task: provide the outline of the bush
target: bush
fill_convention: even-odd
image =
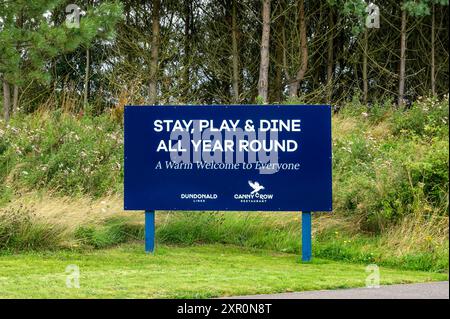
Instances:
[[[235,212],[224,213],[222,212],[185,212],[179,213],[176,212],[172,213],[167,213],[164,223],[157,226],[157,237],[160,242],[182,244],[207,243],[218,243],[238,245],[249,247],[271,249],[286,252],[299,252],[300,246],[300,225],[297,217],[292,221],[283,221],[283,223],[277,223],[274,219],[255,212],[243,214]]]
[[[87,194],[96,197],[121,191],[122,187],[123,173],[122,167],[123,159],[123,140],[121,127],[110,120],[108,116],[90,117],[77,118],[69,114],[62,114],[56,112],[52,114],[31,115],[21,118],[14,118],[8,126],[0,129],[0,184],[9,184],[18,188],[24,188],[32,190],[43,189],[48,189],[63,195]]]
[[[415,161],[411,161],[406,164],[406,167],[409,173],[411,179],[411,183],[416,186],[422,188],[427,201],[434,203],[442,207],[446,205],[448,200],[449,170],[449,148],[448,141],[441,140],[437,140],[428,147],[422,158]]]
[[[411,109],[404,112],[398,111],[394,113],[391,120],[393,133],[398,136],[405,135],[415,135],[424,137],[441,136],[448,136],[449,111],[448,98],[441,101],[430,98],[422,99],[422,98],[412,104]]]
[[[11,209],[4,211],[0,211],[0,250],[7,250],[11,251],[22,250],[47,249],[60,248],[65,239],[65,229],[61,226],[47,223],[39,218],[26,208],[20,207],[16,209]]]
[[[127,223],[127,221],[122,218],[112,218],[107,220],[106,220],[104,224],[96,226],[88,225],[78,227],[75,231],[74,236],[83,246],[91,246],[95,248],[103,248],[134,240],[142,240],[144,237],[144,233],[142,225],[136,225]]]
[[[449,167],[448,120],[448,99],[439,102],[429,99],[422,99],[412,105],[411,109],[405,111],[392,109],[380,110],[380,106],[373,106],[361,113],[363,106],[347,110],[337,116],[340,127],[352,126],[345,123],[350,123],[354,126],[350,132],[339,134],[334,138],[333,155],[334,207],[336,211],[356,218],[362,230],[373,232],[379,232],[397,223],[407,215],[431,212],[448,217],[448,171]],[[355,127],[355,115],[359,118]],[[427,211],[422,212],[424,207],[430,207]],[[339,133],[339,127],[334,129]]]

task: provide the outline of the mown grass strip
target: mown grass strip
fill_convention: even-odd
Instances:
[[[222,245],[208,245],[187,247],[167,246],[158,246],[155,256],[144,254],[142,244],[126,244],[116,248],[79,252],[74,251],[34,252],[0,257],[0,297],[5,298],[206,298],[224,296],[342,288],[364,286],[368,275],[364,266],[316,259],[310,264],[301,263],[297,255]],[[380,267],[381,284],[408,283],[442,280],[447,280],[448,275],[424,272],[404,271]],[[77,265],[80,271],[79,288],[66,288],[67,265]]]

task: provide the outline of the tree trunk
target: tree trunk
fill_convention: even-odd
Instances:
[[[364,32],[364,43],[363,62],[363,103],[367,105],[368,99],[368,76],[367,71],[368,43],[368,29],[366,28]]]
[[[290,83],[289,88],[289,96],[292,97],[297,97],[297,94],[299,85],[299,81],[296,79],[295,79]]]
[[[331,104],[332,95],[333,89],[333,54],[334,56],[333,48],[334,28],[334,24],[333,13],[330,7],[329,18],[329,25],[330,31],[329,29],[328,45],[327,66],[327,103]]]
[[[270,99],[274,102],[280,103],[283,98],[283,53],[284,55],[283,48],[283,43],[278,42],[275,46],[275,66],[274,64],[275,71],[273,85],[273,87],[271,91],[271,95]],[[282,34],[282,30],[284,27],[284,20],[281,16],[276,24],[277,36],[279,36]]]
[[[5,80],[3,80],[3,103],[4,119],[7,123],[9,120],[10,116],[11,102],[10,87],[9,83]]]
[[[237,19],[236,4],[236,0],[232,0],[232,57],[232,63],[233,71],[232,76],[233,98],[233,103],[238,104],[240,100],[239,97],[239,61],[238,40]]]
[[[183,64],[182,81],[183,85],[182,90],[183,98],[184,100],[188,99],[189,89],[190,85],[189,81],[190,77],[190,57],[191,45],[190,47],[191,41],[191,22],[192,24],[191,17],[191,0],[184,0],[184,16],[185,20],[184,31],[184,51]]]
[[[295,79],[290,75],[287,58],[287,49],[288,51],[286,37],[285,28],[282,28],[282,38],[283,58],[283,68],[285,72],[285,75],[288,86],[289,94],[290,97],[291,95],[291,91],[297,91],[297,88],[294,83]]]
[[[304,0],[299,0],[299,22],[300,44],[300,52],[301,64],[295,79],[291,83],[289,89],[289,95],[292,97],[297,97],[298,90],[300,83],[304,78],[307,69],[308,55],[307,41],[306,30],[305,13],[304,8]]]
[[[436,94],[435,79],[436,81],[435,72],[435,6],[433,3],[432,8],[432,16],[431,37],[431,86],[432,96],[435,96]]]
[[[156,104],[157,96],[157,89],[158,73],[159,69],[158,64],[159,55],[160,35],[160,0],[153,0],[152,21],[152,43],[151,54],[150,71],[149,96],[149,104],[152,105]]]
[[[269,52],[270,30],[270,0],[263,0],[263,5],[262,16],[263,24],[261,44],[261,54],[259,75],[258,88],[258,93],[259,97],[263,99],[263,103],[267,103],[268,91],[268,84],[269,62]]]
[[[19,88],[18,84],[14,84],[13,89],[13,101],[11,110],[11,114],[13,114],[17,111],[18,107],[19,93]],[[17,28],[20,29],[23,27],[23,12],[21,9],[20,12],[18,14],[16,22]],[[19,53],[20,51],[20,47],[22,43],[18,42],[20,43],[17,43],[16,49]]]
[[[12,109],[11,113],[13,114],[17,111],[18,107],[19,91],[19,86],[16,84],[15,83],[13,90],[13,102]]]
[[[406,46],[406,10],[402,10],[401,25],[401,33],[400,54],[400,58],[399,81],[398,104],[399,108],[400,107],[404,105],[405,80]]]
[[[283,83],[284,61],[284,48],[283,33],[285,26],[285,15],[286,5],[285,0],[280,0],[276,7],[277,11],[271,14],[278,17],[272,25],[271,27],[271,31],[273,42],[272,47],[274,48],[273,61],[273,79],[271,82],[269,78],[269,88],[268,99],[269,103],[281,103],[283,99],[283,93],[284,87]]]
[[[86,50],[86,63],[85,72],[84,89],[84,93],[83,106],[85,109],[88,103],[89,95],[90,73],[90,50],[88,47]]]

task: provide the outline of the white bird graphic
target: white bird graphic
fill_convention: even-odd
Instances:
[[[248,182],[250,186],[253,190],[250,194],[258,193],[261,190],[265,189],[264,186],[260,185],[258,182],[253,182],[249,180]]]

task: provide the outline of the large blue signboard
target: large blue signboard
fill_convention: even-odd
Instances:
[[[326,105],[238,105],[234,106],[214,105],[210,106],[126,106],[125,111],[125,159],[124,204],[126,210],[193,210],[332,211],[331,124],[331,107]]]

